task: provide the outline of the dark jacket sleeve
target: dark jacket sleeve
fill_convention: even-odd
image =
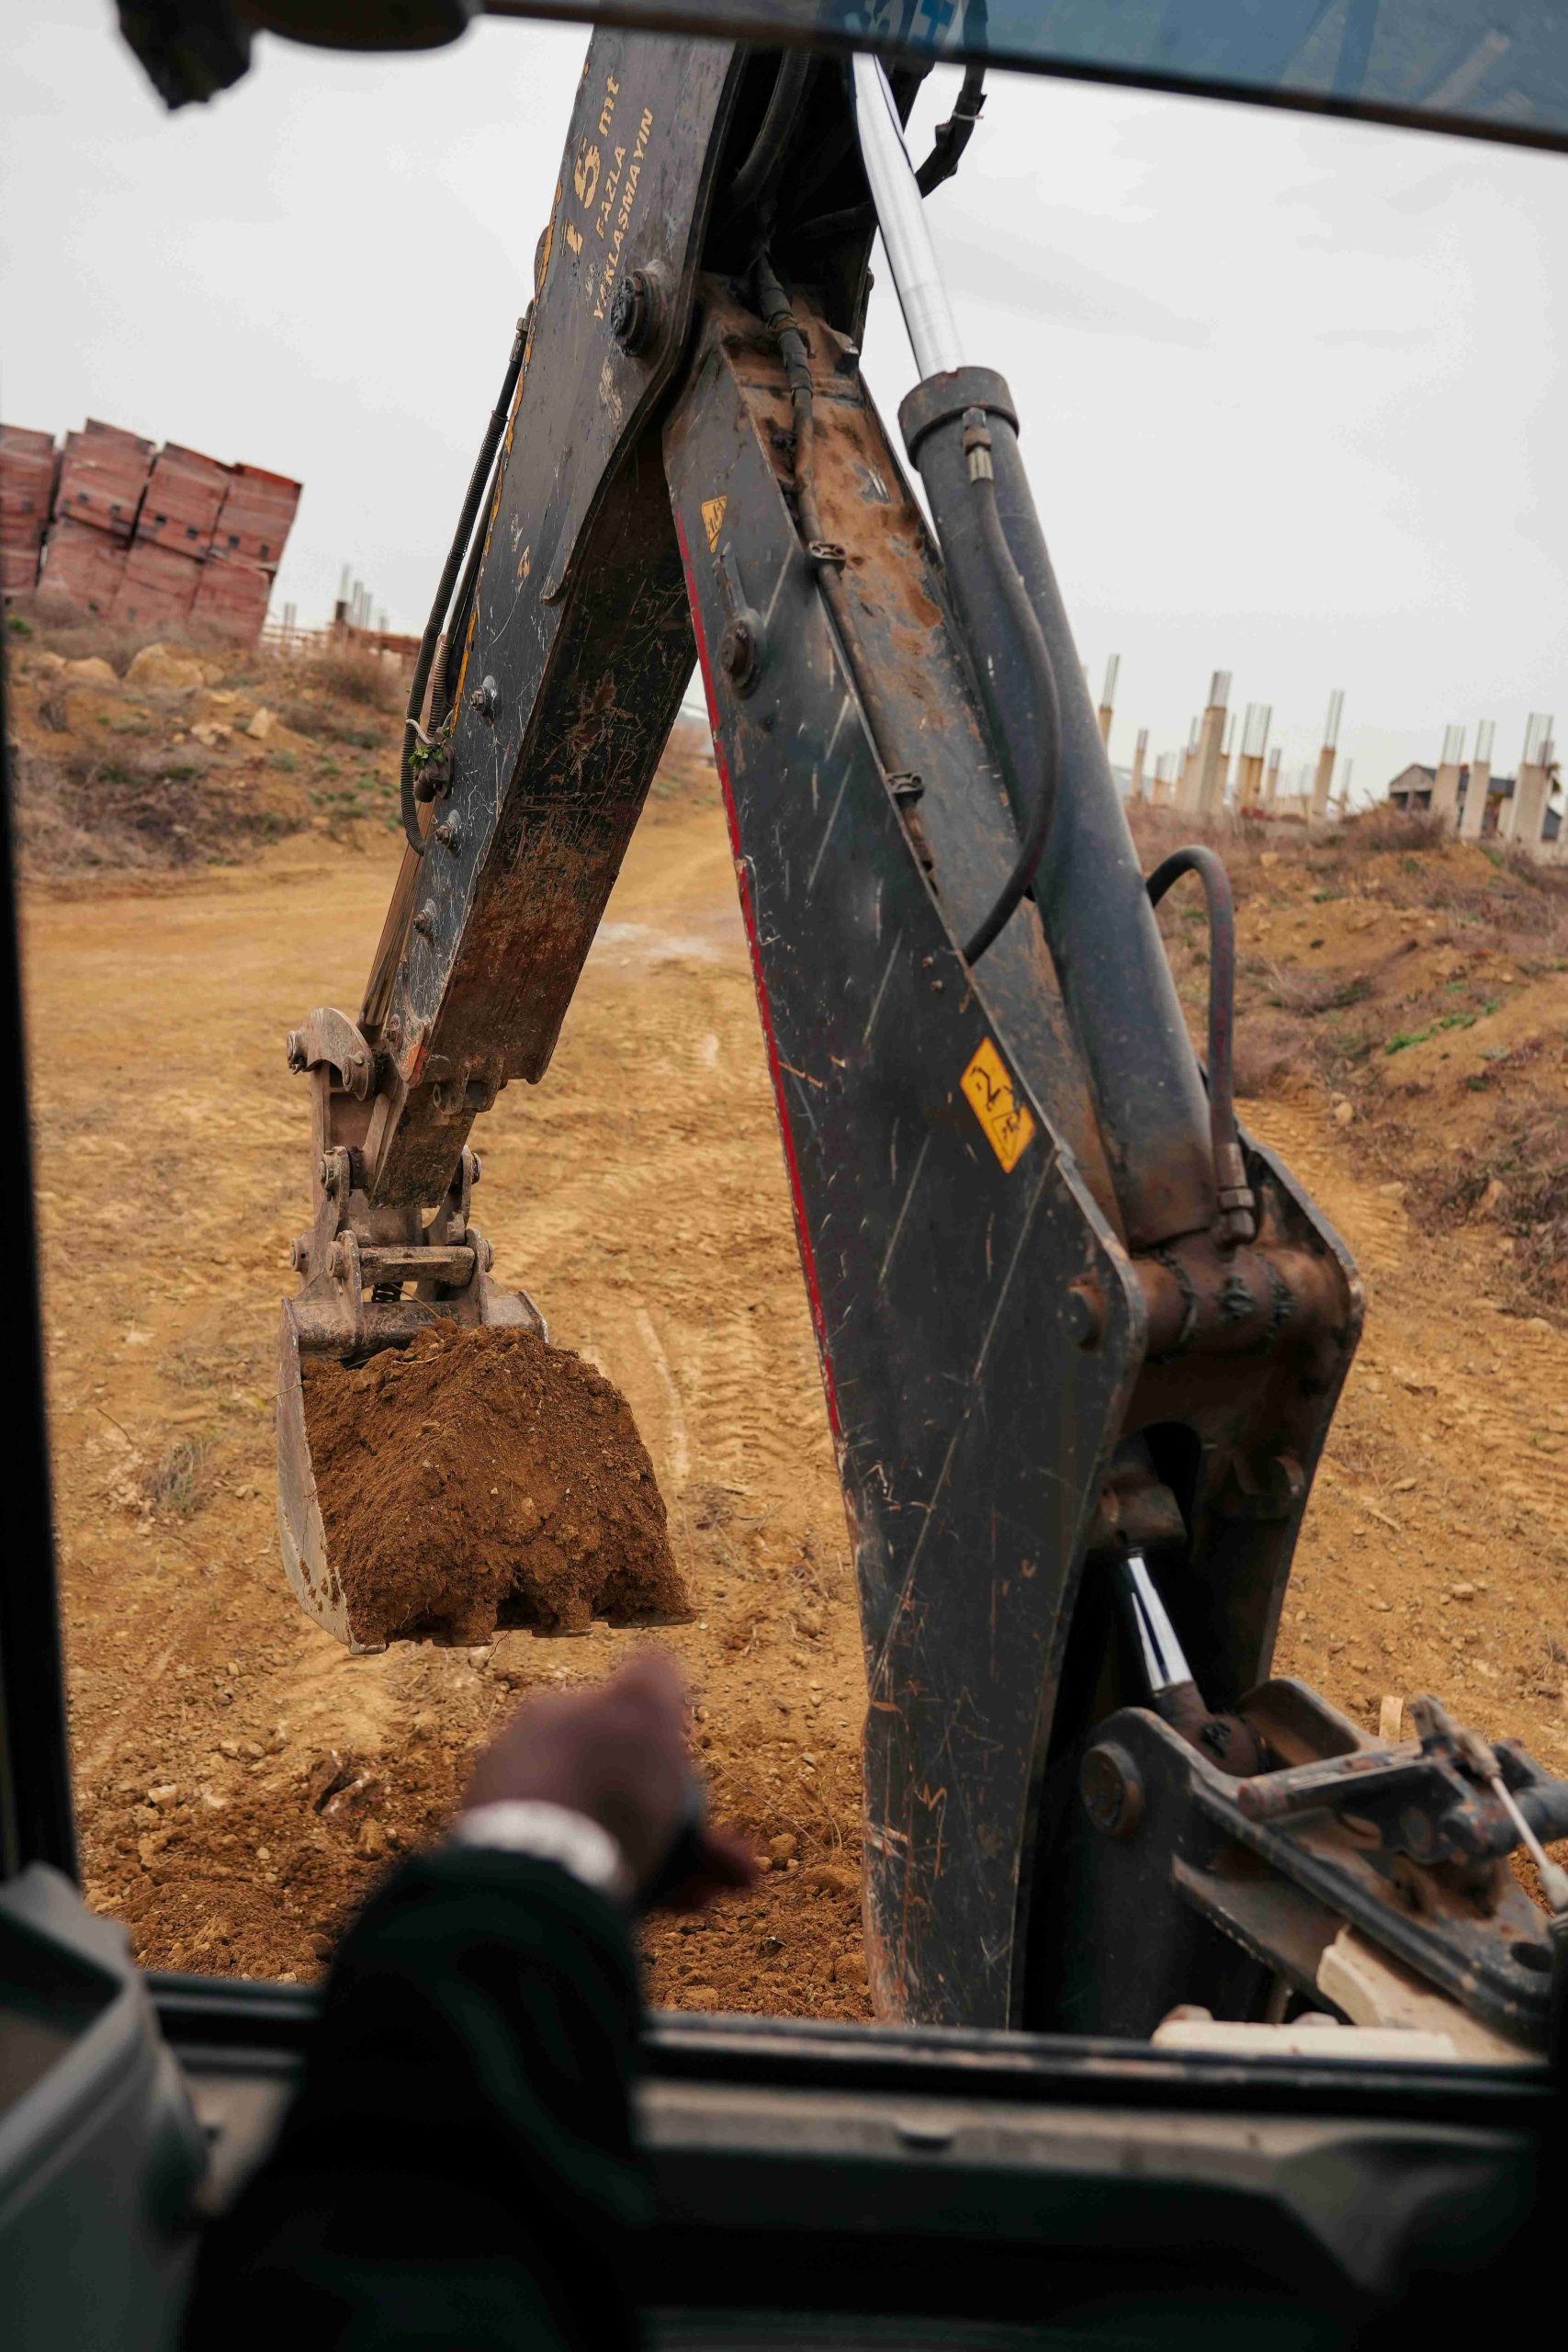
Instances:
[[[632,2142],[628,2093],[640,2010],[627,1925],[605,1901],[556,1865],[501,1852],[445,1848],[409,1860],[378,1890],[346,1937],[332,1971],[301,2082],[273,2152],[205,2241],[186,2328],[186,2352],[266,2341],[277,2351],[513,2352],[524,2346],[615,2352],[638,2341],[631,2286],[635,2233],[649,2213],[649,2184]]]

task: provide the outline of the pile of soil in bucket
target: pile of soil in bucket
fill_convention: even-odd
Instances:
[[[344,1589],[353,1634],[362,1644],[420,1636],[478,1645],[504,1626],[561,1633],[585,1629],[595,1616],[624,1623],[690,1615],[651,1464],[623,1396],[579,1356],[515,1327],[464,1328],[438,1321],[405,1348],[388,1348],[355,1370],[327,1359],[305,1361],[304,1410],[330,1560]]]

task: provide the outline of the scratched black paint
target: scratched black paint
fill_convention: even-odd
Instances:
[[[567,141],[547,254],[475,606],[454,731],[454,784],[438,814],[457,827],[457,854],[432,849],[407,895],[404,922],[426,912],[428,929],[407,931],[378,1030],[394,1067],[373,1133],[372,1198],[380,1203],[439,1199],[472,1120],[503,1080],[542,1075],[690,672],[693,646],[650,415],[682,355],[682,332],[709,196],[741,63],[730,45],[601,31],[592,41]],[[631,356],[615,342],[608,313],[616,280],[645,265],[663,271],[670,331],[653,350]],[[493,718],[470,707],[467,684],[489,675],[498,683]]]
[[[1137,1354],[1141,1306],[1113,1237],[1034,1097],[1035,1137],[1008,1173],[960,1089],[964,1067],[987,1035],[1016,1071],[1010,1039],[984,988],[966,973],[870,745],[776,476],[771,442],[710,314],[708,347],[666,437],[671,496],[682,527],[700,638],[712,649],[727,617],[721,548],[767,622],[759,683],[744,698],[712,682],[764,1013],[773,1042],[780,1111],[795,1170],[803,1252],[812,1284],[855,1551],[869,1680],[866,1740],[867,1916],[874,1991],[885,2013],[931,2021],[1006,2024],[1022,2015],[1026,1954],[1016,1934],[1040,1770],[1086,1523]],[[1067,1337],[1059,1302],[1066,1273],[1096,1275],[1108,1303],[1102,1347],[1088,1357]],[[701,504],[727,499],[720,547],[709,551]]]

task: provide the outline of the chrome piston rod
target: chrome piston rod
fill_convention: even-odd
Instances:
[[[879,227],[920,379],[951,372],[964,365],[957,330],[931,239],[923,202],[885,70],[877,58],[859,52],[852,61],[857,124],[863,158]]]

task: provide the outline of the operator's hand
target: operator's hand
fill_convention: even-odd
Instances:
[[[641,1649],[608,1681],[579,1693],[543,1693],[530,1698],[478,1758],[463,1802],[464,1810],[503,1800],[547,1802],[581,1813],[601,1826],[618,1843],[630,1876],[639,1890],[652,1885],[678,1834],[689,1819],[694,1778],[686,1746],[690,1702],[680,1669],[665,1652]],[[672,1909],[697,1908],[725,1892],[748,1887],[756,1876],[753,1856],[739,1837],[704,1824],[696,1840],[692,1871],[664,1899]]]

